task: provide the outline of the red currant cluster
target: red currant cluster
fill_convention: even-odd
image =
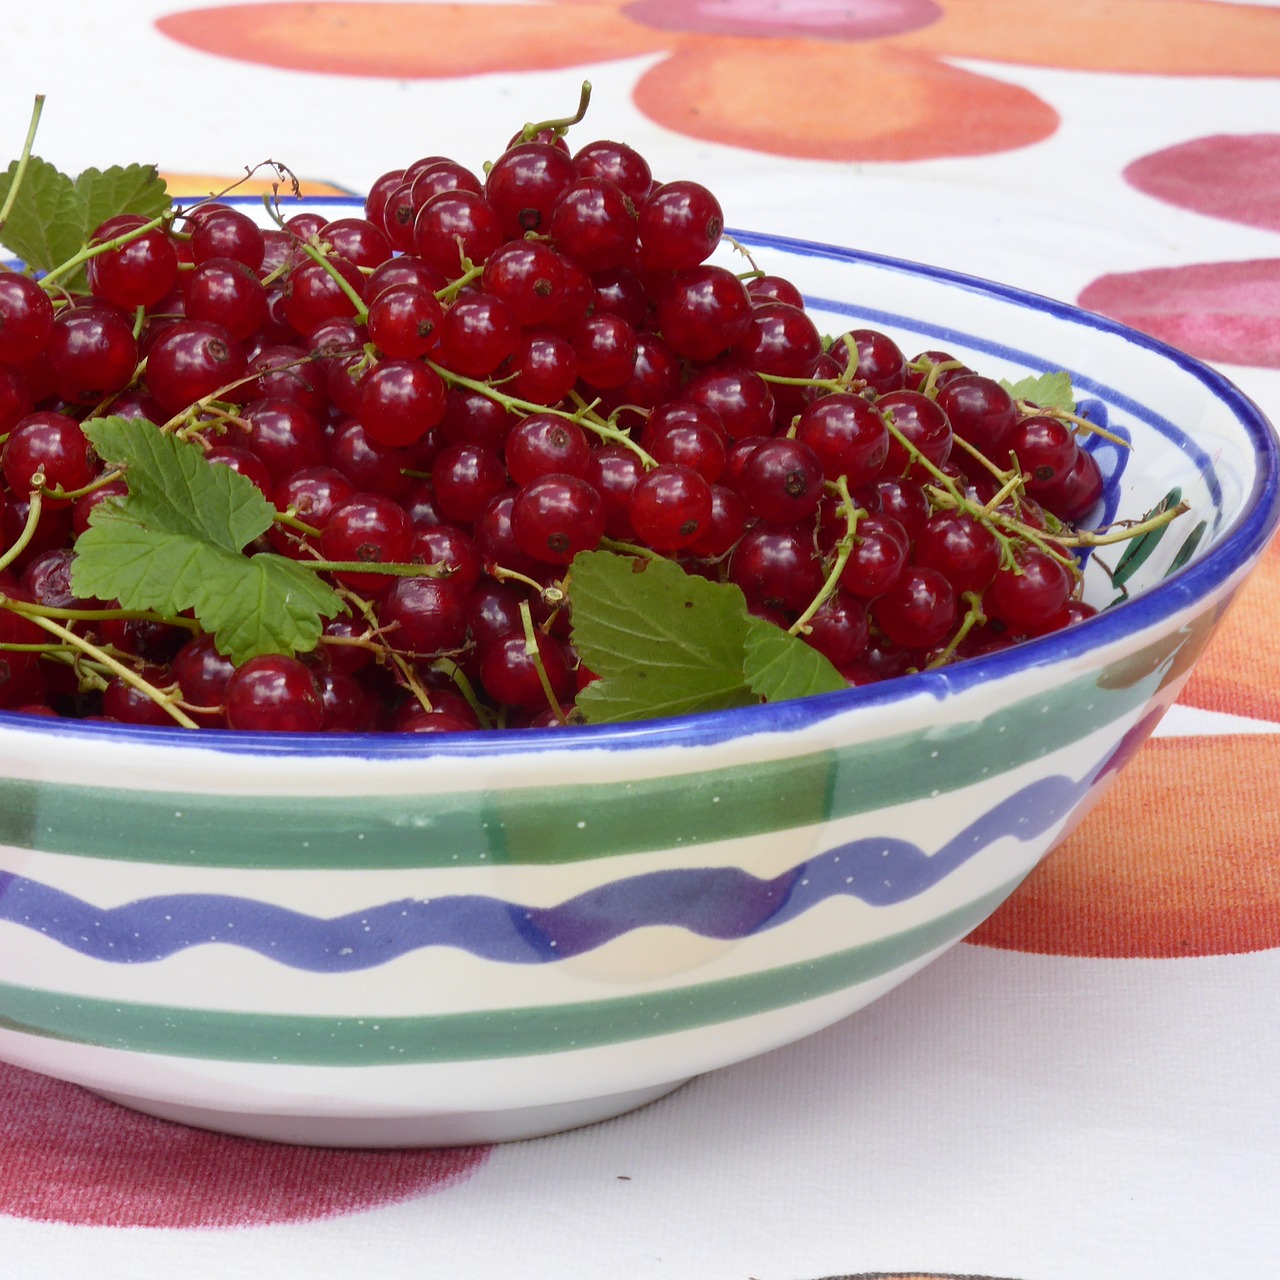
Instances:
[[[737,584],[752,611],[805,638],[852,683],[869,682],[1051,631],[1087,614],[1065,530],[1097,501],[1102,480],[1071,416],[1016,402],[1001,385],[937,351],[908,358],[886,334],[861,329],[825,341],[793,285],[742,260],[741,273],[709,261],[724,237],[721,205],[696,181],[656,181],[645,158],[624,143],[598,140],[571,152],[558,128],[519,134],[483,174],[436,155],[384,174],[372,187],[362,218],[299,213],[268,230],[228,203],[211,200],[166,222],[122,215],[97,228],[86,293],[71,295],[14,272],[0,274],[0,425],[4,482],[0,626],[0,707],[141,722],[244,728],[431,731],[564,722],[588,673],[573,653],[565,579],[575,554],[603,546],[675,558],[696,574]],[[311,654],[257,656],[236,669],[189,619],[137,616],[71,593],[73,548],[95,504],[126,489],[94,456],[80,423],[103,414],[143,419],[201,442],[209,458],[250,478],[281,513],[268,541],[282,555],[341,563],[331,576],[347,603]],[[434,566],[416,577],[383,566]]]

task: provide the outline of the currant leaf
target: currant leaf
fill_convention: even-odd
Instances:
[[[169,209],[171,202],[165,183],[154,165],[133,164],[126,166],[115,166],[102,170],[91,168],[84,170],[75,180],[75,192],[81,204],[83,219],[82,243],[103,222],[109,218],[124,213],[137,214],[149,219],[161,215]]]
[[[1025,377],[1015,383],[1000,379],[1000,384],[1015,400],[1028,401],[1044,409],[1056,409],[1068,413],[1075,412],[1076,400],[1069,374],[1063,371],[1058,371]]]
[[[302,565],[267,552],[246,556],[242,550],[270,526],[275,512],[253,483],[229,468],[208,463],[200,447],[161,432],[149,422],[111,417],[85,423],[85,433],[103,458],[123,469],[129,493],[98,504],[77,543],[72,569],[73,590],[85,596],[119,600],[124,607],[178,614],[190,609],[205,630],[213,633],[218,649],[238,665],[259,654],[307,652],[317,644],[324,619],[344,608],[336,592]]]
[[[777,702],[845,689],[849,684],[827,657],[797,637],[764,619],[753,618],[745,639],[744,675],[751,689],[766,702]]]
[[[0,234],[0,242],[29,266],[40,271],[47,271],[71,258],[84,244],[82,205],[73,180],[51,164],[34,155],[29,160],[16,197]],[[17,173],[18,162],[14,161],[0,178],[0,206],[7,199]]]
[[[687,574],[678,564],[662,559],[635,559],[601,550],[575,556],[569,583],[574,643],[583,663],[599,677],[579,693],[576,706],[590,723],[604,723],[718,710],[748,705],[759,700],[744,678],[744,648],[751,621],[740,589]]]

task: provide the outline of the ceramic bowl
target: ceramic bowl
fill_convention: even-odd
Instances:
[[[737,231],[762,268],[794,279],[826,332],[867,324],[888,331],[906,351],[944,348],[986,373],[1011,379],[1065,368],[1092,415],[1133,448],[1094,438],[1107,483],[1101,519],[1138,518],[1174,494],[1192,509],[1123,564],[1089,568],[1087,595],[1103,612],[1075,628],[965,664],[803,701],[624,726],[482,734],[321,736],[151,730],[0,715],[0,1059],[89,1087],[144,1112],[218,1130],[291,1142],[361,1146],[469,1143],[540,1135],[623,1113],[701,1074],[809,1035],[885,994],[981,923],[1091,807],[1174,699],[1218,621],[1277,525],[1277,439],[1257,408],[1219,374],[1153,340],[1055,302],[947,272],[836,248]]]

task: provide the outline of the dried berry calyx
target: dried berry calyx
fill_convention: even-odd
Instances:
[[[571,148],[590,93],[574,116],[527,126],[481,171],[435,154],[387,171],[372,187],[361,216],[331,219],[294,204],[283,167],[262,220],[219,198],[180,208],[148,165],[66,175],[31,153],[39,105],[21,155],[0,178],[0,241],[19,262],[0,271],[0,515],[0,708],[38,714],[236,730],[434,732],[643,719],[811,696],[962,660],[1074,624],[1094,612],[1082,599],[1082,552],[1105,543],[1153,536],[1183,508],[1175,501],[1131,526],[1087,529],[1104,483],[1089,441],[1102,428],[1080,415],[1066,374],[1003,383],[938,350],[908,357],[889,334],[863,328],[822,336],[797,289],[725,239],[720,201],[696,180],[659,176],[630,145],[604,138]]]

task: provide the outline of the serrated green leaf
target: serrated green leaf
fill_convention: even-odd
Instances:
[[[30,266],[40,271],[46,271],[70,259],[84,244],[83,206],[72,179],[44,160],[33,155],[29,160],[13,205],[0,235],[0,242]],[[0,206],[7,199],[17,172],[18,162],[14,161],[0,178]]]
[[[846,689],[849,684],[827,657],[798,637],[764,619],[753,617],[745,641],[744,675],[751,689],[766,702],[777,702]]]
[[[123,213],[137,214],[149,219],[168,211],[171,202],[165,183],[154,165],[133,164],[126,166],[114,166],[104,170],[93,168],[85,169],[75,180],[75,189],[82,206],[84,240],[107,219]]]
[[[316,646],[323,619],[343,610],[339,596],[313,572],[288,559],[267,553],[246,556],[242,550],[272,524],[273,509],[251,481],[228,468],[208,463],[200,447],[163,433],[150,423],[113,417],[85,422],[85,433],[104,459],[124,469],[128,494],[98,504],[77,543],[72,569],[73,590],[86,596],[119,600],[125,608],[148,609],[171,615],[191,610],[204,629],[214,634],[217,647],[237,665],[258,654],[307,652]]]
[[[569,582],[574,644],[585,666],[600,677],[580,692],[576,705],[590,723],[615,722],[725,709],[758,702],[743,673],[745,641],[752,622],[740,589],[687,574],[680,566],[667,560],[636,559],[598,550],[576,555]]]
[[[210,465],[202,448],[141,420],[112,416],[84,421],[83,430],[102,459],[124,469],[129,492],[129,510],[138,520],[150,521],[167,532],[182,534],[237,552],[270,528],[275,511],[254,483],[228,467]]]
[[[1046,409],[1055,409],[1070,413],[1075,411],[1076,400],[1069,374],[1059,371],[1024,378],[1014,383],[1002,379],[999,384],[1016,400],[1026,400]]]

